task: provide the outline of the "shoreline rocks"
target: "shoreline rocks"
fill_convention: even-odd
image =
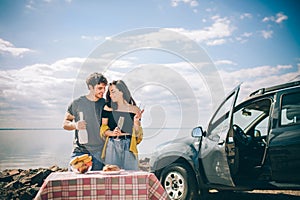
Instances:
[[[67,171],[67,168],[61,168],[57,166],[53,166],[49,168],[27,169],[28,170],[20,169],[7,169],[0,172],[0,199],[10,199],[19,200],[17,199],[24,200],[32,200],[36,195],[43,183],[45,178],[52,172]]]

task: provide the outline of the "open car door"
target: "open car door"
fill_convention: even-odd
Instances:
[[[220,184],[228,186],[235,186],[231,176],[228,158],[229,154],[234,154],[234,152],[228,152],[228,144],[234,144],[230,137],[228,135],[230,131],[232,124],[232,117],[234,108],[238,95],[240,88],[239,84],[234,90],[230,92],[228,96],[225,99],[220,105],[212,117],[208,125],[206,137],[203,137],[199,155],[200,159],[199,159],[202,163],[208,182],[212,184]]]

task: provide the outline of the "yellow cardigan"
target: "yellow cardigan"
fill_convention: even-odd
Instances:
[[[141,126],[140,126],[138,131],[134,130],[136,129],[134,127],[132,131],[131,143],[130,141],[130,146],[129,150],[137,157],[138,155],[137,144],[138,144],[142,141],[143,137],[143,130]],[[104,124],[102,124],[100,128],[100,137],[103,139],[105,139],[105,143],[102,151],[101,158],[104,159],[105,157],[107,144],[109,139],[110,138],[105,135],[105,131],[106,131],[110,129],[108,125]]]

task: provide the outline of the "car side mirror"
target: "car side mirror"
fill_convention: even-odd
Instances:
[[[197,127],[193,129],[192,132],[192,137],[198,138],[204,136],[206,136],[206,132],[202,130],[202,127]]]

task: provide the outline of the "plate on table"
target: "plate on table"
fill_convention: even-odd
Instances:
[[[100,174],[105,175],[117,175],[121,173],[122,172],[124,172],[124,170],[120,170],[118,171],[100,171]]]

